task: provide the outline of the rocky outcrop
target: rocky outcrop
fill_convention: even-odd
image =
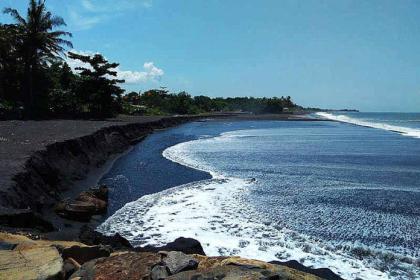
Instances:
[[[154,130],[173,126],[196,119],[201,117],[173,117],[163,118],[157,121],[142,123],[132,123],[105,127],[90,135],[51,144],[45,147],[45,150],[36,152],[27,160],[23,171],[13,177],[14,184],[8,188],[8,191],[0,194],[0,205],[13,208],[39,210],[46,206],[52,206],[60,200],[63,191],[69,189],[74,181],[84,178],[92,168],[100,166],[106,162],[110,155],[120,153],[124,151],[130,146],[140,141]]]
[[[33,240],[25,236],[6,233],[0,233],[0,243],[6,252],[7,250],[20,251],[40,247],[53,247],[58,250],[60,254],[64,259],[71,258],[80,264],[82,264],[93,259],[110,256],[112,250],[109,246],[99,245],[95,245],[91,246],[80,242],[72,241],[44,240]]]
[[[169,279],[247,279],[251,280],[266,279],[312,280],[327,279],[335,279],[328,277],[320,277],[308,272],[295,269],[284,265],[237,257],[210,257],[198,254],[186,254],[179,251],[139,252],[131,250],[126,250],[111,252],[111,248],[101,245],[89,246],[79,242],[40,240],[32,240],[24,236],[4,233],[0,233],[0,279],[47,279],[100,280],[111,279],[115,280],[148,279],[152,280]],[[2,246],[6,244],[14,246]]]
[[[104,184],[98,188],[92,188],[87,191],[82,192],[73,200],[65,200],[60,202],[56,204],[55,208],[55,212],[60,216],[67,219],[85,222],[89,221],[93,215],[101,214],[105,214],[107,210],[108,200],[108,189]]]
[[[187,255],[180,252],[162,252],[158,253],[144,252],[120,252],[109,257],[95,260],[86,263],[69,278],[74,280],[101,279],[129,280],[134,279],[149,279],[153,280],[170,279],[184,280],[189,279],[246,279],[251,280],[268,279],[317,280],[322,278],[284,266],[271,264],[260,261],[235,257],[230,258],[210,257],[198,255]]]
[[[28,280],[35,279],[63,279],[64,275],[62,269],[63,265],[63,261],[57,249],[53,247],[33,247],[20,250],[0,250],[0,279]]]
[[[150,279],[151,272],[153,267],[161,262],[161,258],[159,254],[146,252],[125,252],[108,257],[94,260],[84,264],[81,268],[70,277],[70,279],[77,280],[89,279],[102,280],[108,279],[119,280],[127,280]]]
[[[5,233],[0,233],[0,268],[0,279],[20,279],[24,280],[37,279],[64,279],[67,270],[67,275],[74,272],[79,269],[81,264],[98,258],[111,256],[111,249],[103,245],[89,246],[79,242],[67,241],[32,240],[24,236]]]

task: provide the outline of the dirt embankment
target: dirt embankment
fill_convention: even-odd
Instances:
[[[54,204],[61,198],[61,194],[70,188],[75,181],[85,178],[91,169],[103,165],[111,155],[123,152],[131,145],[141,140],[156,129],[162,129],[197,119],[203,116],[190,116],[186,117],[145,117],[118,119],[107,121],[79,121],[11,122],[3,123],[0,128],[2,140],[0,144],[1,161],[0,166],[1,181],[0,186],[0,206],[16,208],[29,208],[36,211],[45,206],[50,206]]]

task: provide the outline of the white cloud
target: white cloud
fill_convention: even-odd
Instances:
[[[119,79],[123,79],[128,83],[139,83],[151,81],[159,81],[164,74],[164,71],[161,69],[155,66],[153,62],[145,62],[143,66],[144,71],[124,71],[118,68],[117,69],[117,75]]]
[[[117,0],[119,1],[111,0],[77,0],[68,5],[70,23],[74,29],[81,30],[89,29],[97,24],[123,14],[123,12],[129,11],[137,9],[151,8],[153,4],[153,0]]]
[[[164,74],[164,70],[155,66],[153,62],[144,62],[142,71],[122,70],[120,66],[115,69],[117,73],[117,78],[125,80],[125,83],[132,84],[142,83],[149,82],[155,82],[160,80]],[[74,72],[77,72],[76,68],[81,67],[90,68],[90,65],[82,62],[78,60],[74,60],[67,57],[66,61],[70,67]],[[72,50],[71,52],[83,55],[89,55],[91,56],[98,53],[87,51],[80,51]]]

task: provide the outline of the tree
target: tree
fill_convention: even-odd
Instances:
[[[203,112],[209,112],[213,110],[214,110],[214,105],[213,100],[209,97],[201,95],[199,96],[195,96],[194,99],[194,104]]]
[[[78,80],[76,75],[72,71],[66,62],[57,61],[52,63],[51,64],[46,71],[46,86],[48,89],[48,103],[49,111],[52,116],[65,118],[70,117],[77,117],[82,111],[81,101],[76,94],[75,90]]]
[[[79,60],[88,65],[85,67],[78,67],[74,70],[80,71],[80,79],[77,91],[82,101],[88,105],[89,112],[96,117],[110,117],[117,111],[121,100],[121,94],[125,91],[118,86],[119,83],[124,83],[124,80],[114,79],[111,77],[116,77],[118,73],[114,70],[120,65],[117,63],[109,63],[101,54],[96,54],[92,56],[73,53],[69,52],[68,54],[71,59]]]
[[[21,63],[21,60],[17,51],[21,43],[18,35],[19,31],[17,26],[8,24],[0,24],[0,101],[6,101],[15,106],[20,101],[19,94],[20,83],[19,83],[22,67],[20,67]]]
[[[171,94],[171,98],[170,105],[169,109],[170,113],[179,114],[193,114],[197,113],[198,109],[193,103],[193,98],[192,100],[191,95],[184,91],[183,91],[176,94]]]
[[[16,9],[6,8],[3,12],[10,15],[14,18],[22,43],[20,49],[23,61],[23,80],[22,89],[25,112],[27,117],[32,117],[37,113],[42,113],[35,109],[40,109],[38,99],[40,92],[40,83],[36,83],[40,68],[46,67],[48,61],[59,59],[60,55],[65,51],[63,46],[72,47],[71,42],[61,38],[67,36],[71,37],[71,33],[63,31],[54,31],[55,27],[63,26],[67,25],[61,17],[53,16],[50,12],[46,10],[45,1],[37,0],[30,0],[26,18],[23,18]]]

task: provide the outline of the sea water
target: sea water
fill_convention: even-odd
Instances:
[[[104,180],[111,184],[111,200],[129,202],[107,219],[98,229],[107,234],[121,233],[135,245],[162,245],[180,236],[198,238],[208,255],[234,255],[265,260],[297,260],[307,266],[329,268],[346,279],[419,279],[420,232],[420,141],[417,137],[420,130],[420,114],[399,116],[355,113],[323,113],[320,117],[334,119],[342,122],[325,121],[305,122],[281,121],[215,121],[191,123],[153,135],[127,156],[118,162]],[[156,145],[153,155],[148,155],[144,147]],[[139,164],[142,168],[132,169]]]

